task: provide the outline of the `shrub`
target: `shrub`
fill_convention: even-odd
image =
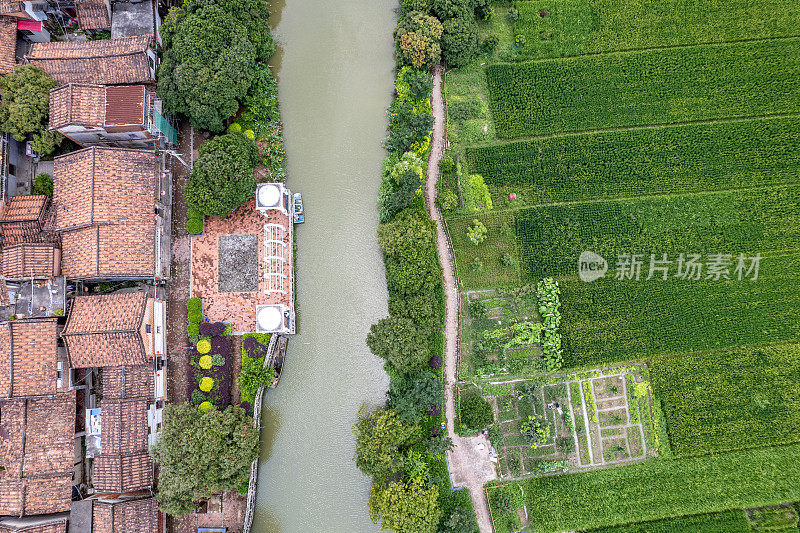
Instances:
[[[472,0],[433,0],[431,11],[439,20],[444,21],[455,18],[465,19],[469,19],[473,17],[473,4]]]
[[[206,376],[201,379],[199,386],[200,390],[204,392],[208,392],[212,389],[214,384],[214,380],[211,378]]]
[[[211,356],[212,365],[215,366],[224,366],[225,362],[225,357],[220,354],[216,354],[216,353]]]
[[[524,48],[524,47],[526,43],[526,38],[525,36],[521,34],[517,34],[514,39],[514,43],[516,47],[520,48]]]
[[[456,121],[461,121],[473,118],[479,118],[485,115],[485,103],[478,97],[474,97],[466,100],[458,100],[448,103],[448,119]]]
[[[197,343],[197,351],[201,354],[206,354],[210,351],[211,347],[211,344],[209,340],[205,339],[201,340]]]
[[[202,302],[201,298],[197,297],[192,297],[187,300],[187,311],[196,311],[200,312],[202,309]]]
[[[465,65],[477,55],[479,45],[477,24],[473,21],[461,18],[455,18],[447,20],[443,24],[443,32],[441,42],[442,54],[449,67],[460,67]]]
[[[188,218],[186,224],[186,229],[189,234],[194,235],[199,235],[203,234],[204,230],[204,222],[202,218]]]
[[[189,323],[198,324],[198,333],[199,331],[199,324],[202,319],[202,311],[193,309],[188,311],[187,316]]]
[[[493,413],[491,405],[482,396],[474,396],[465,400],[460,403],[461,423],[469,429],[474,430],[478,430],[488,426],[493,422]]]
[[[467,235],[470,241],[476,246],[480,244],[485,241],[487,233],[487,229],[483,223],[477,219],[473,219],[473,225],[467,229]]]
[[[439,168],[440,172],[444,173],[448,173],[452,172],[455,168],[455,161],[451,152],[450,151],[446,151],[441,158],[439,162]],[[449,105],[448,108],[449,111]]]
[[[419,101],[427,101],[431,94],[433,86],[433,83],[429,72],[415,69],[408,66],[401,68],[398,74],[395,85],[395,90],[398,98],[408,98]]]
[[[493,53],[499,43],[499,39],[493,35],[486,37],[481,44],[481,49],[484,53],[489,54]]]
[[[204,393],[199,390],[194,390],[191,394],[191,404],[200,406],[199,405],[208,399],[208,398]]]
[[[259,388],[265,387],[269,386],[272,377],[273,371],[270,367],[265,367],[258,361],[251,360],[249,363],[244,365],[237,381],[240,389],[241,397],[246,400],[251,400],[255,398]]]
[[[195,322],[190,322],[187,326],[187,334],[190,336],[195,336],[199,335],[199,324]]]
[[[199,409],[204,413],[208,412],[212,405],[213,404],[209,401],[204,401],[199,405]]]
[[[491,210],[493,206],[490,192],[481,175],[477,174],[471,174],[464,184],[463,190],[464,200],[464,208],[471,212],[482,210]]]
[[[228,128],[228,132],[232,133],[237,132],[242,132],[242,127],[240,124],[233,122],[235,123],[230,124]]]
[[[53,179],[51,175],[46,173],[42,173],[37,175],[34,181],[32,188],[31,195],[44,195],[52,197],[53,193]]]
[[[437,355],[432,357],[429,362],[429,366],[435,369],[437,369],[441,368],[442,364],[442,359],[441,357]]]
[[[440,210],[445,211],[451,211],[457,207],[458,207],[458,198],[456,194],[452,190],[448,188],[443,190],[438,193],[437,198],[437,204]]]
[[[201,369],[207,370],[211,368],[212,366],[212,357],[208,355],[202,355],[199,359],[198,363]]]
[[[508,9],[507,16],[508,21],[513,24],[514,23],[519,19],[519,12],[516,7],[513,7],[513,6]]]

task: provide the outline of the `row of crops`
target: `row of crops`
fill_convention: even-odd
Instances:
[[[649,50],[512,64],[494,64],[485,68],[490,95],[490,105],[498,138],[513,138],[602,129],[744,117],[756,117],[775,114],[800,112],[800,39],[781,39],[775,40]]]
[[[513,2],[520,14],[513,31],[525,36],[525,45],[519,53],[520,58],[531,59],[571,56],[594,53],[707,43],[733,42],[743,40],[782,37],[798,35],[797,21],[800,17],[800,3],[784,0],[766,0],[756,3],[745,0],[702,0],[690,2],[679,0],[661,0],[657,2],[643,2],[639,0],[622,0],[611,3],[605,0],[561,0],[554,2],[543,0]]]
[[[472,171],[482,175],[487,184],[523,194],[526,204],[576,201],[747,188],[797,182],[800,174],[800,117],[694,124],[627,130],[619,130],[470,147],[465,152],[467,165]]]

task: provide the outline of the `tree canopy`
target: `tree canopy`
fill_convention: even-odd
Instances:
[[[185,192],[187,205],[207,215],[216,216],[225,216],[248,200],[254,194],[255,186],[254,170],[259,158],[258,150],[254,142],[239,131],[216,137],[202,145],[199,150],[199,157],[195,162]]]
[[[380,520],[382,529],[394,531],[396,533],[435,533],[442,514],[438,499],[439,494],[437,485],[426,487],[422,480],[412,479],[406,482],[399,482],[378,480],[373,483],[370,495],[369,506],[370,517],[376,523]]]
[[[444,59],[449,67],[460,67],[466,64],[477,55],[479,48],[478,28],[476,23],[470,18],[452,18],[443,23],[442,49]]]
[[[430,349],[431,331],[421,326],[413,320],[405,317],[390,316],[381,320],[371,326],[367,339],[367,344],[372,352],[385,360],[402,373],[412,373],[425,368],[430,358]]]
[[[195,509],[195,502],[209,498],[213,493],[226,490],[234,490],[248,482],[251,462],[257,457],[259,432],[253,426],[253,421],[240,407],[230,406],[222,412],[213,407],[205,415],[195,406],[189,403],[167,405],[164,412],[164,426],[158,442],[150,451],[159,468],[157,497],[164,512],[179,517],[189,513]]]
[[[435,406],[439,406],[442,402],[443,388],[441,379],[426,370],[414,374],[391,380],[389,392],[389,404],[398,414],[402,420],[410,424],[417,424],[421,422],[426,414]]]
[[[441,49],[440,42],[443,30],[441,22],[436,18],[419,11],[413,11],[408,13],[401,19],[396,28],[394,34],[397,50],[397,56],[398,62],[404,65],[410,65],[418,69],[430,69],[441,60]]]
[[[254,64],[256,60],[266,61],[275,48],[266,23],[269,17],[265,0],[190,0],[182,7],[172,7],[162,26],[165,52],[158,73],[158,92],[170,111],[186,115],[196,129],[218,132],[224,128],[224,121],[237,112],[255,78]]]
[[[49,123],[49,107],[50,89],[57,87],[57,83],[42,70],[31,65],[21,65],[0,79],[0,94],[2,98],[0,105],[0,127],[2,131],[11,134],[16,141],[25,141],[30,134],[33,149],[43,155],[51,154],[64,138],[60,133],[48,131]]]
[[[353,429],[356,436],[356,450],[355,459],[357,467],[365,474],[377,477],[384,477],[402,469],[403,459],[402,449],[417,431],[417,427],[403,422],[394,410],[386,408],[379,408],[370,412],[367,408],[363,407],[359,410],[357,423]]]
[[[391,291],[407,294],[418,292],[431,292],[441,281],[441,271],[437,259],[435,226],[427,217],[424,211],[408,209],[400,213],[392,222],[380,226],[378,232],[380,246],[385,254],[387,269],[387,280]]]

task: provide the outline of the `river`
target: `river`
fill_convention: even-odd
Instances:
[[[381,360],[370,353],[364,342],[371,324],[387,314],[387,297],[383,267],[375,231],[378,225],[376,203],[387,118],[384,111],[393,97],[393,37],[395,0],[273,0],[271,22],[280,48],[270,63],[279,79],[279,91],[287,154],[287,185],[303,194],[307,222],[297,227],[296,281],[298,332],[291,340],[280,386],[265,395],[261,458],[253,533],[283,532],[366,533],[379,530],[368,517],[369,479],[360,473],[352,460],[355,447],[352,429],[359,406],[383,403],[388,382]]]

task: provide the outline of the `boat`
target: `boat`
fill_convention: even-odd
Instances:
[[[293,213],[294,223],[304,223],[304,213],[301,193],[295,193],[293,196]]]
[[[270,361],[270,365],[273,369],[273,374],[269,388],[273,389],[277,387],[280,380],[285,358],[288,339],[282,335],[278,337],[276,345]]]

